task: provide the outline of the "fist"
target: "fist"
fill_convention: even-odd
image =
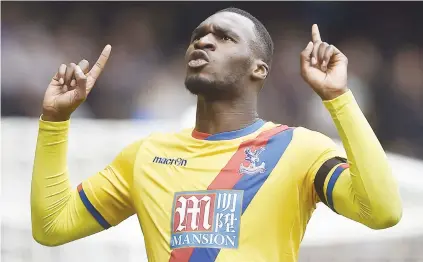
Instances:
[[[311,37],[312,39],[301,53],[301,74],[303,78],[318,95],[324,100],[331,100],[341,95],[347,91],[347,71],[348,61],[347,57],[334,46],[322,41],[321,39],[319,30],[317,25],[313,25]]]
[[[111,50],[111,46],[107,45],[103,50],[99,58],[91,70],[89,70],[89,62],[83,59],[78,65],[71,63],[68,65],[62,64],[48,86],[44,97],[43,106],[43,120],[50,121],[65,121],[69,119],[72,113],[76,110],[79,105],[83,103],[94,86],[96,81],[102,72],[110,55]]]

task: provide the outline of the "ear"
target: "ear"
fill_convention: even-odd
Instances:
[[[253,79],[258,80],[265,80],[267,77],[269,73],[269,67],[264,61],[260,60],[256,60],[253,66],[254,66],[252,74]]]

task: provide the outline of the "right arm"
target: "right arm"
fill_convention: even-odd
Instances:
[[[84,102],[104,68],[111,52],[111,46],[107,45],[92,69],[88,71],[88,61],[83,60],[77,65],[72,63],[68,66],[62,64],[47,88],[43,103],[43,114],[39,122],[39,130],[33,170],[31,190],[31,207],[32,229],[34,239],[41,244],[48,246],[56,246],[97,233],[111,226],[116,225],[134,213],[130,197],[133,164],[140,142],[135,143],[124,149],[110,165],[85,181],[76,189],[72,189],[70,185],[67,166],[67,148],[68,142],[69,120],[72,113],[78,106]]]
[[[133,166],[138,149],[142,141],[135,142],[127,147],[103,170],[85,180],[75,189],[70,186],[67,164],[67,154],[69,121],[57,122],[44,121],[39,119],[39,132],[36,149],[31,188],[31,212],[33,237],[38,243],[48,246],[55,246],[63,244],[91,235],[118,224],[125,219],[134,214],[132,203],[130,196],[130,190],[132,182]]]

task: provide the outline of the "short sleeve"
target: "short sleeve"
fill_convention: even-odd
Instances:
[[[118,224],[135,213],[131,198],[131,193],[133,174],[133,170],[137,154],[142,144],[143,140],[139,140],[123,149],[109,165],[104,169],[81,183],[78,187],[78,192],[81,199],[87,209],[102,227],[106,229],[110,227]]]

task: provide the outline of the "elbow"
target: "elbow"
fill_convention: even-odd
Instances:
[[[45,238],[37,234],[33,234],[33,239],[39,244],[43,246],[50,247],[56,246],[54,244],[49,241]]]
[[[38,243],[43,246],[50,247],[55,247],[64,244],[61,240],[60,242],[60,238],[55,237],[48,234],[43,229],[35,228],[33,225],[32,231],[32,235],[34,240]]]
[[[43,234],[37,233],[36,234],[33,230],[32,235],[34,240],[39,244],[43,246],[50,247],[56,246],[51,242],[48,237],[44,236]]]
[[[384,210],[374,214],[374,216],[369,227],[376,230],[387,229],[392,227],[398,224],[400,221],[402,217],[402,207],[397,207],[399,208],[392,208],[388,210]]]
[[[50,247],[55,247],[63,245],[65,243],[63,243],[56,241],[52,238],[45,236],[41,236],[38,234],[33,234],[33,239],[38,243],[43,246]]]
[[[401,219],[401,215],[397,216],[391,216],[384,218],[382,218],[374,219],[369,227],[375,230],[379,230],[391,228],[399,223]]]

